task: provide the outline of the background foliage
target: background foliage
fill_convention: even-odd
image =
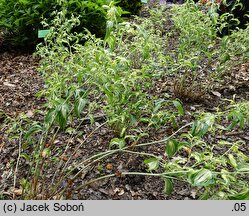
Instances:
[[[67,19],[73,15],[79,16],[80,24],[72,30],[80,33],[86,28],[93,34],[94,34],[98,37],[102,37],[105,35],[106,23],[106,11],[103,6],[109,4],[111,0],[93,0],[89,1],[73,0],[68,1],[64,0],[0,0],[0,28],[6,33],[5,41],[9,42],[9,44],[17,45],[21,47],[28,45],[34,46],[38,41],[37,36],[38,30],[44,27],[40,24],[45,18],[49,24],[54,18],[54,12],[65,10]],[[122,1],[116,3],[131,13],[137,13],[141,5],[140,0],[134,1]]]

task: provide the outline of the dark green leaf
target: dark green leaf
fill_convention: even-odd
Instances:
[[[175,140],[169,140],[166,144],[166,152],[168,156],[169,157],[175,156],[173,155],[176,153],[178,149],[178,142]]]
[[[63,104],[58,106],[56,110],[57,112],[56,120],[60,127],[60,128],[65,129],[68,119],[69,115],[68,117],[69,112],[69,108],[68,104],[64,103]]]
[[[173,185],[172,180],[168,178],[164,178],[164,193],[167,193],[165,194],[170,195],[172,193],[173,189]]]
[[[52,125],[56,117],[57,113],[58,112],[54,109],[50,109],[46,115],[45,118],[45,124]]]
[[[26,139],[30,137],[32,135],[43,130],[42,126],[38,125],[34,125],[26,132],[28,133],[26,133],[24,138]]]
[[[87,100],[83,98],[79,98],[77,102],[75,103],[74,110],[77,117],[80,117],[80,115],[87,103]]]
[[[198,200],[208,200],[208,199],[210,195],[209,196],[209,191],[207,190],[205,192],[204,190],[204,194],[203,192],[199,197]]]
[[[246,188],[242,190],[238,193],[234,195],[229,196],[229,199],[232,200],[249,200],[249,188]]]

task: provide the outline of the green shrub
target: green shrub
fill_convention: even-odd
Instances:
[[[123,0],[119,1],[117,5],[121,7],[124,10],[130,13],[130,14],[137,15],[138,15],[139,11],[142,6],[141,0]]]
[[[73,15],[80,16],[80,25],[74,30],[79,31],[83,30],[83,27],[87,28],[94,34],[98,37],[104,36],[105,32],[106,19],[105,18],[106,12],[102,5],[109,4],[110,0],[96,0],[88,1],[72,0],[68,1],[62,0],[21,0],[17,1],[13,0],[0,0],[0,29],[4,30],[8,34],[5,34],[5,40],[12,44],[20,46],[33,45],[37,44],[37,33],[39,28],[42,28],[41,21],[45,18],[48,23],[54,18],[53,11],[60,11],[64,8],[67,12],[67,17],[69,18]]]

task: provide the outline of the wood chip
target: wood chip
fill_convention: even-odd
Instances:
[[[16,85],[6,82],[4,82],[3,85],[10,87],[15,87]]]
[[[218,97],[221,97],[221,93],[220,93],[217,91],[212,91],[212,94]]]

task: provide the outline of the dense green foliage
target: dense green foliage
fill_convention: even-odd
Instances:
[[[41,22],[45,19],[49,23],[53,20],[55,11],[60,11],[65,10],[67,13],[66,18],[70,18],[72,15],[79,16],[80,23],[71,31],[83,32],[85,27],[93,34],[94,34],[98,37],[102,37],[105,35],[106,23],[106,11],[103,5],[109,5],[110,0],[93,0],[89,1],[73,0],[68,1],[66,0],[21,0],[17,1],[13,0],[0,0],[0,29],[5,32],[5,41],[11,44],[23,47],[27,45],[36,45],[38,41],[37,34],[39,29],[43,29]],[[125,10],[131,14],[137,14],[141,6],[140,0],[132,1],[127,1],[115,2]]]
[[[226,23],[221,32],[222,35],[226,35],[231,33],[231,30],[233,30],[237,28],[246,28],[247,24],[249,21],[249,1],[247,0],[226,0],[219,4],[219,7],[217,11],[220,16]]]
[[[99,37],[103,36],[105,34],[105,30],[106,20],[105,21],[106,11],[102,6],[109,3],[109,0],[98,0],[90,1],[72,0],[68,1],[60,0],[22,0],[18,1],[12,0],[0,0],[0,29],[4,29],[6,31],[7,35],[6,39],[11,41],[14,45],[24,46],[28,44],[33,45],[37,43],[37,35],[38,29],[42,29],[41,21],[45,18],[49,24],[54,17],[54,11],[59,11],[64,10],[68,11],[66,17],[69,18],[73,15],[79,16],[80,23],[74,31],[83,31],[83,28],[87,28],[89,30],[94,34]]]

